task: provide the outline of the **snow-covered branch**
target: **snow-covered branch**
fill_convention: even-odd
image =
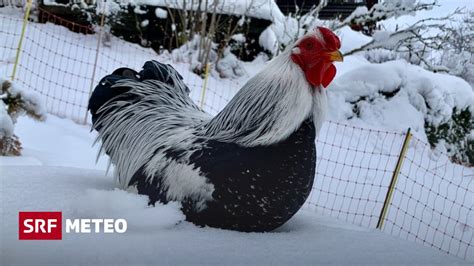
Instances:
[[[454,17],[462,13],[462,9],[458,9],[446,16],[438,18],[430,18],[422,19],[405,28],[395,32],[383,31],[376,31],[373,35],[373,39],[366,44],[345,53],[345,55],[350,55],[359,52],[377,49],[386,49],[394,52],[407,54],[409,61],[413,62],[420,63],[430,70],[435,71],[450,71],[446,68],[441,66],[437,66],[426,60],[426,56],[432,52],[441,50],[448,46],[449,38],[446,33],[454,31],[448,22],[452,22]]]
[[[381,3],[376,4],[369,10],[364,6],[359,7],[349,16],[339,24],[332,29],[336,30],[346,26],[360,27],[361,30],[371,31],[378,21],[379,22],[394,17],[398,17],[404,15],[411,15],[423,10],[429,10],[438,5],[436,1],[429,3],[422,3],[417,1],[403,0],[395,0],[393,1],[384,1]]]
[[[318,20],[319,14],[322,9],[327,6],[328,2],[328,0],[320,0],[318,4],[318,5],[312,7],[309,12],[298,18],[298,20],[300,27],[298,28],[302,28],[304,30],[303,34],[305,34],[307,31],[312,29]]]

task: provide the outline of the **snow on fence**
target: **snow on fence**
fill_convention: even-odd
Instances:
[[[432,151],[429,145],[414,137],[405,141],[407,134],[358,127],[329,120],[324,126],[316,144],[318,153],[317,170],[312,192],[305,207],[367,228],[378,228],[387,233],[437,248],[470,261],[474,260],[473,238],[474,232],[473,198],[474,194],[474,169],[453,164],[445,154]],[[25,87],[36,91],[44,97],[48,112],[83,123],[87,121],[87,103],[90,92],[99,79],[119,67],[126,66],[137,69],[147,60],[156,59],[171,63],[181,73],[187,73],[184,79],[192,91],[191,96],[202,108],[212,114],[219,112],[242,85],[232,79],[220,80],[209,75],[206,82],[188,70],[189,64],[172,61],[169,55],[163,54],[159,56],[151,50],[110,37],[106,42],[100,28],[93,29],[62,19],[42,9],[42,22],[49,21],[62,26],[52,24],[28,23],[21,47],[19,45],[23,20],[19,14],[0,15],[0,75],[12,75],[14,62],[18,62],[15,80]],[[401,152],[405,142],[406,153]],[[387,211],[382,215],[383,207]]]

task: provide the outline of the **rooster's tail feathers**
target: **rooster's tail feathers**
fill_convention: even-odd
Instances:
[[[90,110],[93,124],[96,122],[100,115],[104,115],[98,110],[103,106],[112,99],[129,91],[132,88],[126,87],[121,87],[113,86],[119,81],[125,79],[133,79],[137,80],[138,73],[132,69],[124,68],[119,68],[110,75],[105,76],[94,89],[89,100],[88,109]],[[97,131],[100,129],[96,127]]]
[[[132,69],[126,68],[120,68],[116,70],[111,74],[104,77],[95,88],[89,100],[88,110],[90,110],[92,117],[92,121],[96,130],[99,130],[101,126],[95,124],[99,117],[105,115],[105,113],[112,111],[113,108],[102,108],[105,104],[110,102],[114,99],[124,101],[131,101],[134,99],[133,94],[127,93],[134,88],[127,86],[121,86],[119,81],[132,80],[142,82],[148,80],[157,80],[164,83],[181,90],[189,96],[189,89],[182,81],[182,77],[170,64],[163,64],[153,60],[154,61],[148,61],[143,65],[143,70],[138,73]]]

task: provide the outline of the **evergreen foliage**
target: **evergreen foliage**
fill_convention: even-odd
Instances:
[[[425,129],[430,145],[434,147],[443,143],[445,144],[448,153],[450,154],[453,161],[471,166],[474,166],[474,118],[469,109],[458,110],[454,107],[452,117],[453,118],[437,126],[431,124],[425,121]]]

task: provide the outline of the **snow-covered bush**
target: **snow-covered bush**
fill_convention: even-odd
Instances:
[[[148,15],[153,11],[147,9],[146,6],[136,5],[132,2],[111,0],[104,3],[99,1],[95,9],[90,11],[91,22],[94,26],[96,32],[98,32],[101,24],[102,15],[105,15],[104,23],[102,32],[103,34],[102,44],[106,46],[110,46],[110,34],[114,35],[124,39],[130,42],[137,43],[145,47],[150,47],[152,43],[148,38],[146,30],[149,24]],[[159,38],[164,39],[163,33],[158,30],[155,33]]]
[[[328,90],[332,118],[338,120],[348,120],[358,124],[387,128],[395,130],[410,128],[419,136],[428,141],[432,146],[445,150],[455,161],[473,165],[473,144],[474,126],[474,93],[471,86],[465,81],[457,77],[447,74],[431,72],[415,65],[410,64],[403,60],[398,60],[379,64],[369,64],[350,71],[337,78]]]
[[[295,13],[291,13],[285,16],[278,8],[272,11],[272,24],[260,34],[259,43],[270,55],[276,55],[285,49],[285,47],[295,42],[299,38],[315,27],[332,22],[324,22],[318,19],[319,13],[327,4],[328,0],[321,0],[317,5],[313,5],[308,12],[303,14],[300,9],[296,6],[297,10]]]
[[[243,72],[239,70],[240,66],[235,55],[239,56],[239,52],[240,48],[249,48],[255,37],[250,28],[258,26],[262,21],[263,25],[270,22],[262,20],[269,19],[270,8],[276,6],[274,1],[261,0],[243,1],[222,1],[218,0],[200,1],[188,1],[170,0],[167,6],[169,17],[173,26],[173,37],[176,41],[176,46],[186,45],[190,45],[196,48],[197,56],[193,56],[193,60],[192,71],[198,74],[202,74],[205,70],[206,65],[211,64],[221,77],[227,77],[240,76]],[[196,46],[196,38],[199,44]],[[234,56],[232,52],[236,53]]]
[[[223,54],[216,63],[217,63],[215,70],[219,73],[220,78],[232,78],[244,76],[245,72],[240,60],[230,51],[231,49],[232,48],[228,47],[224,50]]]
[[[407,15],[413,15],[419,11],[432,9],[437,3],[427,3],[413,0],[382,1],[369,10],[365,7],[360,7],[350,16],[339,24],[335,23],[334,29],[347,36],[349,25],[353,30],[355,24],[360,25],[359,30],[366,35],[365,40],[357,45],[351,44],[349,49],[344,49],[345,55],[361,55],[373,64],[356,69],[336,79],[334,88],[330,90],[332,105],[340,111],[336,119],[358,120],[373,126],[382,126],[398,130],[410,127],[429,142],[433,148],[444,150],[450,155],[453,161],[469,165],[474,165],[473,151],[474,139],[473,117],[474,111],[474,93],[472,87],[474,74],[473,53],[473,12],[457,9],[452,13],[439,17],[423,17],[406,20],[402,19],[398,22],[395,18]],[[435,74],[440,71],[461,77],[468,83],[449,75]],[[369,28],[377,22],[379,27]],[[424,70],[414,65],[422,66]]]
[[[186,52],[194,52],[196,56],[192,55],[192,71],[199,75],[204,72],[207,64],[211,63],[214,69],[218,71],[221,77],[229,77],[229,58],[229,51],[239,51],[239,46],[246,47],[245,42],[251,42],[256,38],[247,34],[251,25],[258,25],[260,12],[265,13],[257,8],[268,5],[266,0],[262,0],[246,2],[230,2],[214,0],[204,1],[182,1],[178,0],[156,1],[126,1],[120,2],[114,1],[107,3],[106,8],[102,8],[107,16],[106,24],[108,24],[113,34],[132,42],[138,43],[144,46],[150,46],[157,51],[166,50],[170,51],[184,46],[193,47]],[[232,44],[237,44],[234,49],[229,50]],[[239,34],[243,37],[245,33],[245,38],[236,38]],[[102,12],[99,5],[97,11]],[[220,60],[225,60],[221,64]]]
[[[11,155],[17,156],[21,154],[21,144],[18,137],[14,133],[14,124],[16,123],[19,116],[26,115],[36,120],[40,121],[45,119],[45,111],[41,101],[37,95],[20,88],[16,85],[7,80],[0,78],[1,92],[0,97],[2,101],[0,101],[0,155],[4,156]]]
[[[183,62],[190,63],[190,69],[195,73],[199,75],[203,75],[206,66],[199,57],[202,55],[201,45],[203,41],[199,35],[195,35],[194,38],[184,44],[180,48],[174,49],[171,53],[173,61],[178,62]],[[207,62],[216,62],[218,54],[217,51],[217,44],[212,42],[211,43],[207,57]]]
[[[215,65],[215,70],[220,78],[233,78],[242,76],[245,72],[241,62],[235,55],[230,52],[230,47],[227,48],[219,58],[218,44],[212,42],[207,61],[210,64]],[[205,66],[199,58],[201,38],[198,34],[193,39],[180,47],[172,51],[171,54],[173,61],[190,63],[190,67],[193,72],[199,75],[204,75]]]

